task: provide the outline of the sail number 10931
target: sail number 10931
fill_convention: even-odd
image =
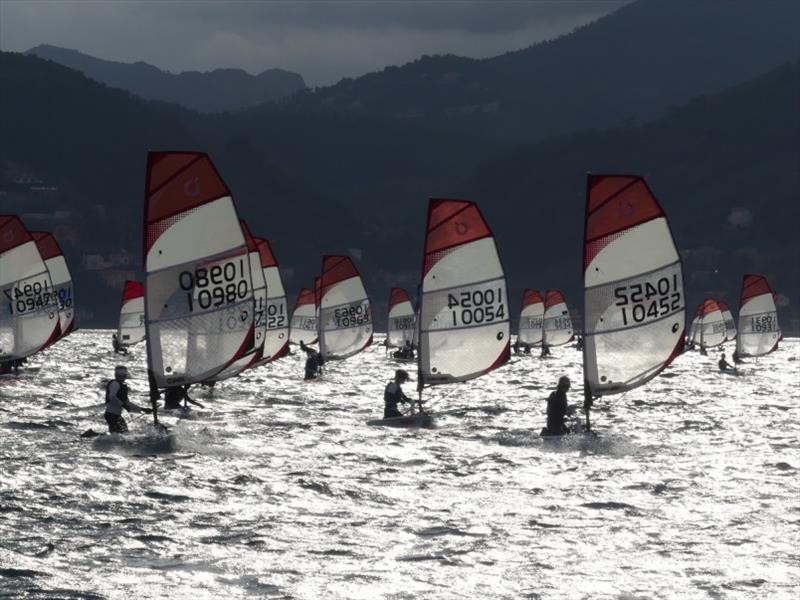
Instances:
[[[215,265],[209,268],[199,267],[192,271],[185,270],[180,272],[178,277],[180,287],[186,294],[189,312],[193,312],[198,308],[204,310],[211,308],[217,308],[226,304],[231,304],[247,298],[249,290],[248,279],[245,275],[246,266],[243,259],[239,259],[238,263],[230,262]]]
[[[447,293],[447,305],[451,313],[451,326],[457,327],[490,323],[506,320],[506,309],[503,299],[503,288],[497,288],[479,289],[461,292],[457,294]]]
[[[674,274],[670,277],[661,277],[653,283],[649,281],[641,283],[615,287],[613,291],[614,298],[616,299],[615,306],[621,307],[621,313],[623,325],[657,319],[683,309],[682,296],[678,283],[678,275]]]

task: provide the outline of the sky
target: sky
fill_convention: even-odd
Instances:
[[[476,0],[270,1],[219,1],[177,0],[167,1],[35,0],[0,0],[0,50],[22,52],[42,43],[74,49],[101,58],[125,62],[141,60],[171,72],[236,67],[255,73],[277,67],[300,73],[311,87],[331,84],[344,77],[354,77],[392,65],[400,65],[424,55],[449,53],[476,58],[493,56],[559,36],[614,10],[627,0],[542,0],[536,1]]]

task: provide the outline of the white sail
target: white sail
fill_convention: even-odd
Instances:
[[[557,290],[547,290],[545,299],[543,321],[543,344],[550,346],[557,346],[569,343],[574,337],[574,331],[570,313],[563,294]]]
[[[508,360],[510,352],[510,327],[506,280],[493,235],[476,203],[458,200],[431,199],[429,204],[422,274],[419,325],[419,372],[418,387],[472,379],[497,368]]]
[[[699,343],[699,335],[701,319],[702,304],[696,310],[689,329],[687,336],[687,344],[692,345]]]
[[[517,342],[530,345],[541,345],[543,338],[544,301],[540,293],[536,290],[526,289],[523,295],[522,307],[520,315]]]
[[[732,341],[736,339],[737,331],[735,321],[729,306],[723,302],[719,302],[720,307],[726,326],[726,341]]]
[[[706,348],[715,347],[721,345],[726,339],[727,330],[724,318],[720,307],[716,300],[710,299],[706,299],[701,307],[701,317],[699,329],[699,338],[701,347]]]
[[[360,352],[372,343],[373,335],[373,326],[370,302],[358,271],[350,258],[345,256],[324,256],[320,286],[319,303],[320,352],[325,360],[343,359]]]
[[[681,261],[665,213],[642,178],[637,176],[590,175],[587,184],[584,245],[584,374],[588,392],[595,396],[622,392],[646,383],[672,361],[682,347],[685,330],[685,300]]]
[[[391,288],[388,308],[387,331],[387,346],[392,347],[403,348],[408,343],[413,345],[415,336],[414,333],[416,326],[416,316],[414,308],[406,291],[401,288]]]
[[[259,365],[278,359],[287,354],[289,341],[289,320],[287,299],[278,263],[267,240],[256,238],[260,262],[268,293],[265,312],[266,324],[266,336]]]
[[[75,310],[72,277],[62,250],[52,233],[42,232],[31,232],[50,276],[52,284],[59,316],[59,327],[58,338],[66,336],[73,330]]]
[[[160,388],[209,380],[252,349],[254,339],[253,292],[246,244],[231,194],[206,154],[187,152],[157,152],[148,154],[145,218],[145,307],[148,359],[153,384]]]
[[[743,279],[740,301],[738,327],[737,348],[741,356],[760,356],[768,353],[776,349],[781,336],[774,294],[765,278],[758,275],[745,275]]]
[[[228,365],[214,377],[212,381],[219,381],[236,376],[243,371],[254,366],[260,358],[266,336],[266,316],[267,294],[266,283],[260,261],[256,240],[252,235],[245,221],[240,221],[248,253],[248,260],[250,271],[250,279],[253,290],[253,335],[252,346],[245,351],[242,356]]]
[[[317,311],[314,291],[308,288],[302,288],[299,293],[292,316],[290,324],[290,343],[295,344],[302,342],[307,345],[316,343],[318,336]]]
[[[131,346],[145,340],[144,291],[144,285],[136,281],[126,280],[123,290],[117,338],[119,344],[124,347]]]
[[[0,361],[20,359],[30,356],[56,339],[60,328],[56,296],[48,271],[33,238],[17,216],[0,215]]]

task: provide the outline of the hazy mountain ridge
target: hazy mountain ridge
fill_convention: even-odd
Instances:
[[[82,72],[94,80],[110,86],[127,90],[145,99],[159,100],[173,103],[202,112],[219,112],[237,110],[285,97],[305,88],[305,83],[301,75],[280,69],[268,69],[254,76],[241,69],[216,69],[208,72],[188,71],[175,74],[167,72],[145,62],[125,63],[100,59],[74,50],[45,45],[40,45],[26,52]]]
[[[800,3],[775,1],[758,3],[738,1],[677,3],[670,0],[639,0],[557,39],[481,61],[453,56],[426,56],[400,67],[392,67],[354,79],[346,79],[330,87],[300,92],[283,103],[291,110],[393,117],[402,120],[423,120],[444,122],[451,128],[509,140],[529,141],[585,129],[630,124],[662,114],[664,108],[750,79],[784,61],[796,58],[800,53],[795,24],[800,21]]]

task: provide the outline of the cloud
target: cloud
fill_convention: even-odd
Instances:
[[[310,85],[321,85],[416,59],[423,54],[451,53],[477,58],[496,55],[564,34],[621,6],[625,0],[570,1],[560,0],[531,2],[478,0],[418,1],[211,2],[176,0],[168,2],[57,0],[22,1],[6,0],[0,3],[0,49],[22,51],[43,43],[71,48],[103,58],[128,62],[143,60],[170,71],[239,67],[255,73],[274,66],[300,72]]]
[[[733,207],[730,212],[727,218],[729,224],[738,227],[747,227],[753,222],[753,215],[749,209],[742,207]]]

